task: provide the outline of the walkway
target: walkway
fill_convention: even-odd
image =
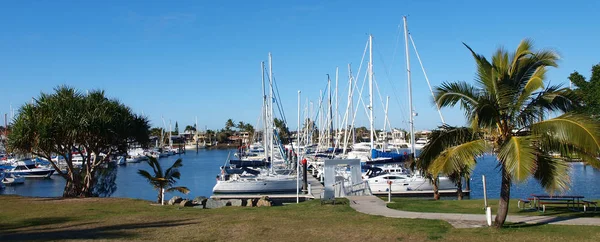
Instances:
[[[445,220],[457,228],[461,228],[480,227],[485,226],[485,214],[469,214],[447,213],[434,213],[412,212],[391,209],[386,206],[386,202],[379,198],[374,196],[357,196],[353,197],[347,197],[350,201],[350,206],[357,211],[366,214],[397,218],[424,219]],[[528,216],[508,215],[507,222],[517,223],[538,224],[573,225],[581,225],[600,226],[600,218],[577,218],[563,217],[541,216]]]

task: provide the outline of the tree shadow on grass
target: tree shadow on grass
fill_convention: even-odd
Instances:
[[[21,220],[15,223],[11,223],[9,224],[0,222],[0,232],[26,227],[40,226],[65,223],[72,221],[72,218],[68,217],[42,217],[38,218],[30,218]]]
[[[168,221],[161,221],[145,223],[137,223],[102,226],[90,228],[81,228],[81,226],[88,225],[91,223],[82,224],[66,227],[60,227],[56,229],[49,229],[41,230],[33,228],[25,231],[17,231],[14,233],[4,235],[0,234],[0,241],[31,240],[64,240],[73,239],[77,240],[88,239],[124,239],[136,237],[142,231],[135,231],[139,229],[154,228],[162,228],[194,224],[188,220],[170,220]]]

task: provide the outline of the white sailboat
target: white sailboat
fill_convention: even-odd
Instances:
[[[285,155],[281,153],[282,148],[275,154],[275,146],[280,146],[279,142],[275,138],[275,133],[273,109],[273,102],[274,98],[273,87],[274,87],[272,71],[272,60],[270,52],[269,55],[269,92],[268,99],[265,93],[264,66],[264,62],[261,62],[261,66],[263,89],[263,105],[265,117],[265,130],[263,139],[265,154],[267,154],[266,160],[270,163],[270,169],[261,171],[259,174],[227,174],[225,167],[222,167],[221,172],[216,184],[213,188],[213,193],[271,193],[296,192],[299,188],[296,176],[289,173],[282,174],[275,169],[284,166],[285,162]]]

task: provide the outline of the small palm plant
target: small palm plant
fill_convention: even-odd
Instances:
[[[150,172],[143,170],[138,170],[138,174],[147,179],[150,184],[156,189],[158,190],[158,194],[157,203],[164,204],[164,192],[178,191],[185,194],[187,194],[191,191],[186,187],[179,186],[175,187],[173,186],[177,183],[176,179],[180,179],[180,173],[177,169],[182,166],[182,158],[176,160],[174,164],[164,172],[160,164],[157,159],[152,157],[148,157],[147,163],[152,167],[154,175],[150,174]]]

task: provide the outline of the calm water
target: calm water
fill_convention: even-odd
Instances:
[[[192,198],[199,196],[211,196],[213,186],[216,184],[216,176],[220,171],[219,167],[223,165],[230,151],[228,150],[199,150],[198,153],[189,151],[185,154],[177,155],[159,159],[160,163],[165,170],[172,165],[178,158],[182,158],[184,166],[180,168],[181,178],[176,185],[187,187],[192,191],[186,195],[176,192],[164,196],[167,199],[175,195]],[[111,197],[122,197],[135,198],[155,201],[157,196],[157,191],[144,179],[136,172],[140,169],[151,171],[151,167],[145,162],[139,163],[129,163],[125,166],[119,166],[117,176],[117,190]],[[51,179],[27,179],[23,185],[11,186],[7,186],[5,190],[0,192],[0,194],[16,194],[26,196],[33,196],[50,197],[61,196],[65,185],[65,180],[61,177],[52,175]],[[235,150],[232,150],[232,157]]]
[[[230,151],[226,150],[201,150],[197,153],[191,152],[177,156],[173,156],[158,160],[164,168],[169,166],[177,159],[182,157],[184,166],[180,169],[181,173],[181,179],[177,185],[186,186],[192,191],[186,196],[178,193],[167,194],[166,198],[176,195],[191,198],[198,196],[210,196],[216,181],[215,177],[220,172],[219,167],[223,165]],[[145,162],[140,163],[130,163],[125,166],[118,167],[117,180],[117,191],[111,196],[116,197],[125,197],[149,200],[155,200],[157,193],[142,177],[137,174],[138,169],[151,169]],[[499,197],[500,176],[496,166],[495,158],[491,156],[481,157],[472,177],[471,186],[472,190],[471,198],[483,198],[481,175],[486,175],[488,193],[488,197],[495,198]],[[588,198],[600,199],[600,190],[594,186],[600,183],[600,171],[579,163],[573,163],[570,175],[571,179],[571,190],[566,193],[582,195]],[[28,179],[23,185],[7,187],[1,194],[16,194],[26,196],[37,196],[46,197],[61,196],[65,182],[61,177],[53,176],[52,179]],[[514,185],[511,191],[511,198],[523,198],[532,193],[545,193],[535,180],[531,179],[522,184]]]

